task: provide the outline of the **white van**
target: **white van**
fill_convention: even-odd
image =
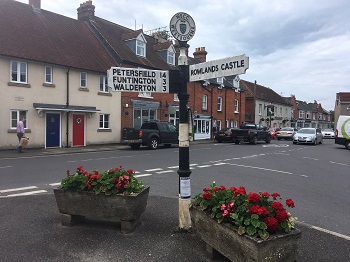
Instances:
[[[338,120],[336,129],[335,138],[335,144],[343,145],[348,149],[350,149],[350,116],[342,115],[340,115]]]

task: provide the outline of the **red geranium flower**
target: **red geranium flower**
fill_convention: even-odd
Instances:
[[[289,220],[287,219],[289,218],[287,213],[286,210],[280,210],[282,211],[278,211],[276,215],[277,220],[282,222],[283,221]]]
[[[278,197],[280,197],[280,194],[278,193],[274,193],[270,195],[275,199]]]
[[[239,188],[235,190],[234,195],[235,196],[239,195],[237,194],[244,195],[246,194],[246,189],[242,186],[239,187]]]
[[[262,198],[263,197],[267,198],[271,195],[267,192],[263,192],[262,194]]]
[[[276,210],[279,211],[279,210],[283,210],[284,209],[283,205],[279,202],[272,202],[271,207]]]
[[[202,197],[203,199],[207,200],[212,198],[212,194],[211,193],[207,191],[207,192],[204,193]]]
[[[294,203],[292,199],[287,199],[286,201],[286,205],[292,208],[296,207],[295,206]]]
[[[264,223],[265,223],[267,227],[267,231],[271,233],[274,233],[276,230],[278,226],[278,220],[276,218],[272,217],[268,217],[264,219]]]
[[[250,192],[252,193],[249,193],[248,197],[248,201],[251,202],[255,203],[260,201],[260,195],[254,192]]]

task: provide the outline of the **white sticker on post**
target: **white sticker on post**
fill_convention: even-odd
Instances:
[[[185,199],[191,197],[191,192],[190,177],[180,177],[180,196],[183,200],[184,197]]]

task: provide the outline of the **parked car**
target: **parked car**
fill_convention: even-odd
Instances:
[[[335,138],[335,131],[334,133],[333,129],[322,129],[321,132],[323,136],[323,138]]]
[[[269,143],[271,142],[271,138],[270,133],[266,127],[252,123],[242,123],[239,129],[235,128],[231,130],[231,134],[233,141],[236,145],[240,143],[240,141],[248,142],[255,145],[260,141],[266,141],[264,142]]]
[[[215,133],[215,139],[218,143],[227,142],[233,142],[233,139],[231,135],[232,131],[231,132],[232,128],[223,128]]]
[[[277,130],[276,136],[278,140],[285,139],[285,140],[292,139],[293,139],[293,137],[296,131],[294,128],[290,127],[285,127],[281,128],[278,132]]]
[[[276,128],[269,128],[269,132],[270,132],[271,139],[275,139],[276,135],[278,131]]]
[[[295,134],[293,138],[293,144],[302,143],[317,145],[318,144],[322,144],[323,140],[323,137],[320,129],[316,128],[301,128]]]

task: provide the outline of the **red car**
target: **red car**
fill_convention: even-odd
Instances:
[[[274,139],[278,131],[276,128],[269,128],[269,132],[270,132],[271,139]]]

